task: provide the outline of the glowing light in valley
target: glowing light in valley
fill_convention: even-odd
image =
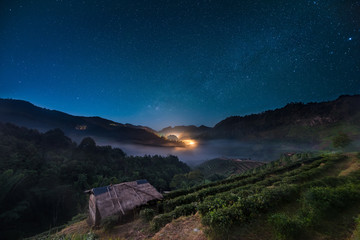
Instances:
[[[195,140],[189,139],[185,139],[187,140],[180,140],[185,143],[186,147],[190,147],[193,148],[197,146],[197,142]]]
[[[198,146],[198,142],[192,139],[183,139],[178,142],[180,142],[184,144],[184,145],[180,147],[176,147],[175,150],[178,151],[190,151],[195,150]]]

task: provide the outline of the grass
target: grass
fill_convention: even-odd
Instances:
[[[73,226],[78,223],[82,221],[87,218],[87,214],[82,213],[73,217],[71,221],[70,221],[66,224],[52,228],[45,232],[41,233],[29,238],[25,238],[28,240],[48,239],[52,239],[54,238],[55,240],[58,238],[55,238],[54,234],[55,234],[70,226]],[[73,236],[78,238],[77,239],[84,239],[79,237],[83,236],[80,234],[76,234],[80,236],[75,236],[75,235]],[[65,238],[60,238],[65,240],[69,240]]]
[[[355,222],[356,226],[354,231],[352,235],[349,240],[360,240],[360,213],[355,220]]]

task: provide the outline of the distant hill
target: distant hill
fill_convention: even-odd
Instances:
[[[195,170],[199,170],[204,176],[206,178],[208,178],[215,174],[225,177],[227,177],[234,174],[240,174],[245,172],[250,169],[258,167],[264,164],[264,163],[256,161],[248,160],[235,159],[225,158],[216,158],[204,162],[196,167],[195,166]]]
[[[321,144],[329,144],[329,139],[340,132],[344,132],[354,139],[360,139],[360,95],[344,95],[333,101],[314,103],[289,103],[285,107],[260,113],[243,116],[231,116],[221,121],[211,128],[202,126],[198,127],[192,126],[178,126],[165,128],[158,133],[162,135],[177,134],[184,136],[201,140],[232,139],[243,141],[279,142],[294,143]]]
[[[158,136],[155,131],[147,127],[140,126],[136,126],[129,124],[123,124],[98,117],[90,117],[74,116],[58,111],[38,107],[26,101],[9,99],[0,99],[0,122],[7,122],[26,127],[37,129],[41,131],[45,131],[56,128],[60,128],[69,136],[75,140],[78,141],[87,136],[90,136],[99,141],[105,140],[107,142],[113,141],[148,145],[165,146],[173,146],[180,143],[171,142]]]
[[[97,117],[89,117],[73,116],[62,112],[40,108],[26,101],[7,99],[0,99],[0,122],[8,122],[30,128],[34,128],[44,131],[55,128],[60,128],[69,136],[77,141],[86,136],[92,136],[99,142],[103,141],[108,142],[113,141],[158,146],[178,146],[183,144],[178,141],[169,141],[165,138],[171,135],[172,140],[178,138],[178,140],[195,139],[200,141],[226,139],[253,142],[265,142],[302,143],[326,146],[330,144],[333,136],[341,132],[348,134],[352,139],[360,141],[360,95],[344,95],[333,101],[314,103],[289,103],[285,107],[245,116],[232,116],[221,121],[213,127],[202,126],[198,127],[193,125],[185,126],[166,127],[158,132],[145,126],[136,126],[129,124],[123,124]]]
[[[339,132],[344,132],[355,137],[360,137],[360,95],[349,96],[345,95],[333,101],[316,103],[291,103],[282,108],[245,116],[233,116],[221,121],[208,131],[200,136],[203,139],[230,139],[253,140],[259,139],[266,140],[278,140],[296,142],[309,142],[316,143],[330,136]]]

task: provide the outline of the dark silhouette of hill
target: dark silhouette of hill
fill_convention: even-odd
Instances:
[[[140,126],[136,126],[129,124],[123,124],[98,117],[90,117],[74,116],[58,111],[38,107],[26,101],[9,99],[0,99],[0,122],[7,122],[26,127],[37,129],[41,131],[47,131],[51,129],[58,128],[62,129],[66,134],[75,140],[78,141],[87,136],[95,137],[95,139],[118,142],[122,142],[139,144],[161,146],[173,146],[178,143],[168,141],[165,139],[158,136],[155,131],[147,127]]]
[[[74,116],[58,111],[41,108],[23,100],[0,99],[0,122],[8,122],[42,131],[56,128],[60,128],[69,136],[78,141],[86,136],[91,136],[97,140],[131,143],[158,146],[174,146],[182,143],[178,141],[169,141],[161,136],[176,135],[179,140],[186,139],[210,140],[223,139],[234,139],[244,141],[268,141],[319,144],[327,141],[336,134],[342,132],[347,134],[353,139],[360,139],[360,95],[344,95],[333,101],[314,103],[289,103],[285,107],[260,113],[243,116],[231,116],[217,123],[213,128],[204,126],[197,127],[193,125],[168,127],[157,132],[150,128],[142,126],[136,126],[129,124],[123,124],[97,117],[88,117]]]
[[[268,140],[278,140],[308,142],[316,142],[323,138],[327,137],[333,133],[345,131],[349,134],[359,136],[360,116],[360,95],[348,96],[350,95],[344,95],[333,101],[314,103],[291,103],[282,108],[268,111],[262,113],[243,116],[233,116],[225,119],[217,124],[209,131],[203,134],[200,138],[207,139],[217,139],[221,138],[230,139],[253,140],[257,139]]]
[[[288,103],[285,107],[273,110],[269,110],[258,114],[254,114],[243,116],[232,116],[225,119],[216,124],[213,128],[206,127],[184,126],[168,127],[160,131],[159,134],[166,135],[175,133],[179,133],[185,136],[201,140],[228,139],[234,139],[242,141],[272,141],[312,143],[319,143],[331,137],[340,132],[344,132],[353,138],[360,138],[360,95],[344,95],[333,101],[314,103]]]

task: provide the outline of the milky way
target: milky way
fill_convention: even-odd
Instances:
[[[0,97],[23,99],[47,108],[59,110],[78,115],[97,115],[125,123],[141,124],[159,129],[168,125],[199,124],[212,125],[230,115],[243,115],[280,107],[289,102],[303,102],[332,100],[343,94],[360,94],[360,1],[321,0],[313,1],[297,0],[261,1],[257,0],[229,1],[174,1],[108,1],[2,0],[0,6]]]

